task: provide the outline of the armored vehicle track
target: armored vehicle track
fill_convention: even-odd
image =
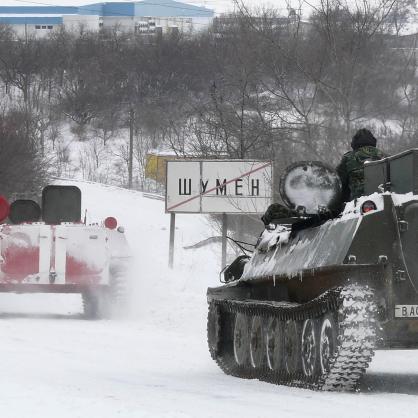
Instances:
[[[304,304],[267,301],[243,300],[217,300],[209,298],[208,331],[208,339],[209,349],[212,357],[226,374],[249,379],[257,379],[277,384],[318,390],[345,391],[354,390],[372,358],[377,337],[376,305],[374,301],[374,293],[369,287],[356,284],[349,284],[342,287],[331,289],[315,299]]]

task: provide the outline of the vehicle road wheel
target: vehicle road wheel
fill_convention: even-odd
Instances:
[[[320,370],[321,374],[328,372],[330,369],[330,364],[333,357],[335,353],[337,345],[337,341],[338,329],[337,322],[332,314],[327,314],[323,319],[321,325],[319,339],[319,356]]]
[[[220,332],[221,334],[221,317],[220,310],[219,306],[212,303],[209,305],[208,318],[207,329],[207,333],[209,349],[211,355],[213,359],[216,359],[219,352],[221,337]]]
[[[315,321],[311,319],[306,319],[303,324],[301,336],[301,351],[302,369],[305,376],[310,377],[317,375],[319,355],[317,333],[317,325]]]
[[[266,349],[267,365],[270,370],[277,371],[282,369],[283,362],[284,348],[283,323],[276,318],[270,318],[267,324],[266,331]]]
[[[300,324],[296,321],[292,320],[288,320],[285,324],[284,329],[284,352],[285,356],[284,360],[285,366],[286,371],[290,374],[300,371],[301,356],[300,331]]]
[[[249,355],[250,343],[250,339],[249,322],[246,314],[238,313],[235,318],[234,333],[233,337],[234,355],[235,360],[238,365],[243,365],[247,363]]]
[[[251,324],[250,341],[250,358],[251,364],[253,368],[258,368],[264,365],[265,361],[265,334],[262,317],[256,315],[252,320]]]

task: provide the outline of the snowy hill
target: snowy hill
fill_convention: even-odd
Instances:
[[[81,318],[81,304],[78,296],[56,295],[0,295],[1,331],[1,346],[0,415],[7,418],[144,417],[190,418],[201,417],[380,417],[414,417],[418,408],[418,353],[414,351],[378,353],[358,394],[316,393],[311,391],[276,386],[256,381],[241,380],[224,375],[210,358],[206,345],[206,287],[218,284],[220,249],[217,245],[184,251],[183,247],[213,235],[207,218],[195,215],[185,215],[177,217],[176,260],[174,270],[167,269],[169,215],[164,214],[164,202],[137,192],[86,182],[73,182],[83,191],[83,207],[88,209],[88,221],[101,221],[107,216],[114,215],[125,228],[135,259],[133,274],[136,285],[132,297],[134,306],[132,317],[126,320],[87,321]]]

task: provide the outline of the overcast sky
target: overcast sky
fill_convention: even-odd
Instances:
[[[66,5],[70,6],[97,3],[104,1],[102,0],[32,0],[0,0],[0,6],[21,6],[40,5],[38,6],[47,5]],[[202,6],[206,6],[207,8],[214,9],[217,14],[235,10],[234,9],[234,0],[191,0],[182,2]],[[252,0],[245,0],[244,3],[250,7],[259,7],[264,5],[278,9],[285,15],[287,14],[287,4],[286,0],[272,0],[268,1]],[[299,2],[294,0],[289,0],[293,8],[298,8]],[[305,3],[303,15],[308,14],[309,6]],[[147,0],[150,4],[153,0]],[[117,0],[107,0],[110,1],[119,1]]]

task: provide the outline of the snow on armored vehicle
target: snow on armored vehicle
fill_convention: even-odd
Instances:
[[[33,293],[78,293],[82,295],[85,316],[91,318],[107,316],[117,307],[124,303],[126,292],[126,279],[130,253],[122,228],[117,228],[117,220],[112,217],[106,218],[103,225],[95,224],[87,225],[81,221],[81,192],[76,186],[65,186],[51,185],[44,188],[42,195],[42,208],[33,200],[16,200],[9,206],[5,199],[0,199],[0,210],[1,222],[8,217],[9,223],[0,224],[0,292]]]
[[[337,199],[340,191],[339,179],[332,171],[314,163],[301,163],[291,167],[281,179],[281,193],[284,201],[293,208],[299,206],[300,216],[279,220],[268,226],[261,236],[253,254],[248,260],[242,257],[224,272],[225,285],[208,289],[208,342],[211,356],[225,373],[244,378],[255,378],[274,383],[323,390],[354,390],[377,348],[418,348],[418,150],[414,149],[380,161],[365,163],[365,196],[347,203],[339,217],[327,216],[327,211]]]

